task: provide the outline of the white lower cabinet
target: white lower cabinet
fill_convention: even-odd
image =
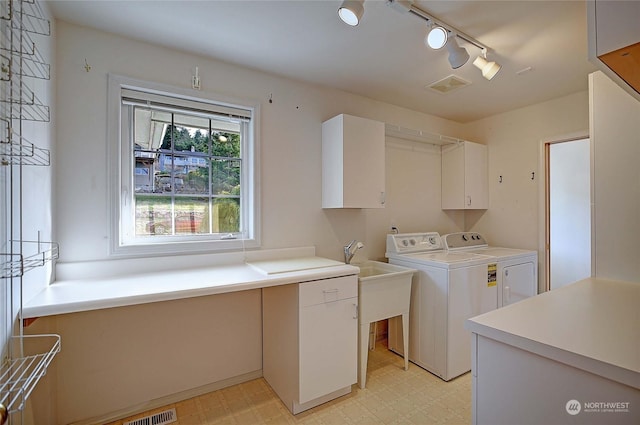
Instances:
[[[640,400],[640,392],[637,379],[635,387],[600,375],[602,371],[611,372],[616,368],[602,360],[596,363],[598,370],[593,370],[588,360],[580,359],[580,366],[566,359],[576,353],[560,352],[558,356],[551,350],[538,351],[537,342],[528,340],[528,348],[522,348],[481,335],[472,332],[472,425],[492,425],[507,424],[536,425],[540,424],[621,425],[638,423],[638,407]],[[633,376],[629,370],[617,377]]]
[[[348,276],[272,287],[263,289],[263,376],[292,413],[296,414],[351,392],[351,385],[357,383],[358,291],[357,275]]]

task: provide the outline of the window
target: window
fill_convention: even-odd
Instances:
[[[220,250],[233,250],[258,246],[256,175],[256,106],[246,106],[224,99],[212,99],[192,96],[200,93],[134,81],[122,77],[110,76],[110,111],[120,119],[110,121],[117,140],[110,136],[109,141],[119,149],[112,149],[110,169],[117,168],[118,172],[112,175],[112,208],[111,254],[116,255],[165,254],[169,253]]]

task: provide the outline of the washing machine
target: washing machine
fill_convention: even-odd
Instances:
[[[494,281],[497,287],[498,307],[502,307],[538,294],[538,260],[537,251],[489,246],[485,238],[478,232],[459,232],[441,236],[444,248],[450,252],[466,252],[484,255],[494,259],[489,264],[489,269],[495,272]]]
[[[448,251],[444,249],[440,235],[436,232],[406,234],[391,234],[387,236],[386,255],[390,263],[415,269],[412,285],[409,326],[409,360],[446,381],[468,372],[471,368],[471,338],[469,332],[464,329],[464,324],[467,319],[497,308],[497,287],[488,277],[488,263],[493,259],[485,255],[462,251]],[[403,355],[402,328],[399,320],[392,319],[389,323],[388,343],[391,350]]]

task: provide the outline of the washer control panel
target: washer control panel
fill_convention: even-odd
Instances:
[[[488,245],[484,237],[480,234],[476,232],[460,232],[456,233],[453,233],[442,236],[443,241],[445,249],[450,250],[484,247],[488,246]]]
[[[388,254],[399,254],[419,252],[438,250],[443,248],[441,237],[437,232],[427,232],[425,233],[390,234],[387,237],[386,250]]]

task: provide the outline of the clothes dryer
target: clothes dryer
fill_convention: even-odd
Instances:
[[[410,316],[409,360],[419,366],[447,381],[467,372],[471,369],[471,338],[469,332],[464,329],[464,324],[467,319],[497,308],[497,286],[487,284],[487,265],[491,257],[469,252],[451,252],[444,250],[440,236],[435,232],[408,234],[391,234],[387,236],[387,250],[386,255],[390,263],[415,269],[412,285]],[[391,350],[403,355],[402,328],[398,320],[389,320],[389,346]]]
[[[469,252],[488,256],[494,259],[488,265],[490,272],[495,272],[494,281],[497,287],[498,307],[502,307],[538,294],[538,280],[537,276],[538,264],[537,251],[489,246],[484,236],[476,232],[460,232],[442,235],[443,247],[450,252]]]

